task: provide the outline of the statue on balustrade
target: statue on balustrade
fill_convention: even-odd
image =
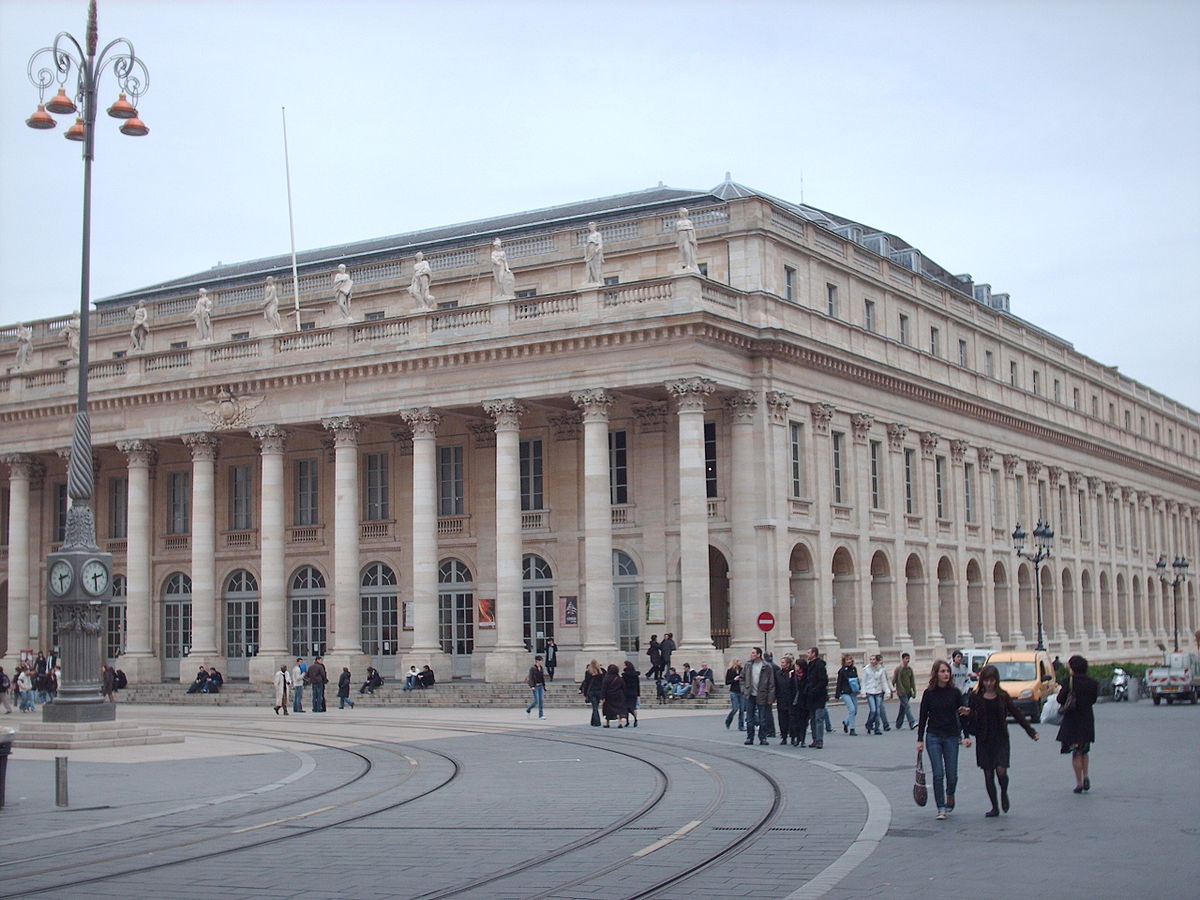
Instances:
[[[22,323],[18,323],[16,333],[18,346],[15,365],[18,370],[28,367],[31,361],[33,332],[31,328],[26,326]]]
[[[500,238],[496,238],[493,242],[493,250],[491,256],[494,281],[497,299],[512,299],[515,295],[515,278],[509,266],[506,253],[503,249]]]
[[[130,308],[133,324],[130,334],[130,348],[135,351],[145,351],[147,347],[147,341],[150,330],[148,324],[149,312],[145,306],[144,301],[139,301],[135,307]]]
[[[267,276],[264,288],[264,318],[273,331],[282,331],[282,325],[279,314],[279,300],[274,276]]]
[[[422,252],[418,251],[415,257],[412,281],[409,288],[409,293],[417,303],[420,309],[429,309],[433,307],[434,297],[430,291],[432,276],[431,264],[424,257]]]
[[[206,289],[200,288],[196,305],[191,315],[195,322],[199,335],[199,341],[204,342],[212,340],[211,314],[213,307],[212,301],[209,297]]]
[[[348,320],[352,319],[351,308],[351,303],[353,283],[351,277],[347,272],[345,264],[339,264],[337,273],[332,277],[335,291],[335,299],[344,318]]]
[[[80,316],[78,312],[74,312],[66,324],[63,329],[63,336],[70,352],[73,360],[78,360],[80,356],[80,344],[81,322]]]
[[[603,278],[602,272],[604,260],[602,236],[596,223],[592,222],[588,224],[589,231],[585,244],[585,264],[586,268],[585,285],[596,286],[602,284]]]
[[[697,243],[694,226],[689,217],[689,209],[680,207],[675,225],[676,241],[680,256],[681,268],[685,271],[695,273],[699,272],[697,261]]]

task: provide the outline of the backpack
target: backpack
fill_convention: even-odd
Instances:
[[[127,677],[123,671],[118,668],[115,672],[115,687],[118,689],[125,689],[127,686]]]
[[[0,673],[0,692],[7,692],[11,686],[11,681],[9,677],[6,673]]]

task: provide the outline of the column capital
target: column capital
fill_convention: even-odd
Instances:
[[[734,425],[749,425],[753,423],[753,416],[758,404],[757,395],[752,391],[740,391],[722,398],[724,405],[730,411]]]
[[[1035,480],[1039,478],[1043,465],[1040,460],[1026,460],[1026,470],[1029,478]]]
[[[665,388],[675,401],[679,412],[692,411],[704,412],[707,396],[715,390],[716,384],[713,379],[698,376],[689,378],[673,380],[665,383]]]
[[[850,418],[851,422],[853,438],[857,443],[862,443],[867,441],[869,433],[875,422],[875,417],[870,414],[861,412],[852,414]]]
[[[1138,492],[1134,489],[1130,487],[1124,487],[1122,490],[1122,496],[1124,501],[1132,504],[1136,504],[1138,499]]]
[[[352,416],[335,416],[321,419],[322,426],[332,434],[335,448],[344,447],[356,447],[358,442],[358,436],[362,423]]]
[[[285,449],[288,432],[277,425],[271,424],[251,428],[249,434],[260,443],[260,452],[264,454],[282,454]]]
[[[781,425],[786,425],[788,420],[792,396],[782,391],[772,390],[767,391],[765,395],[768,412],[772,424]]]
[[[904,442],[907,436],[908,426],[902,423],[889,423],[886,427],[888,438],[889,450],[896,452],[901,452],[904,448]]]
[[[572,400],[582,411],[583,422],[602,422],[607,423],[609,416],[609,411],[614,401],[612,395],[606,390],[601,388],[572,392],[570,396]]]
[[[1003,464],[1005,475],[1010,478],[1015,476],[1020,462],[1020,457],[1015,454],[1003,454]]]
[[[978,462],[982,470],[990,470],[996,452],[991,447],[977,447],[976,450]]]
[[[810,411],[815,433],[824,435],[829,433],[830,424],[836,407],[831,404],[823,402],[814,402],[810,404]]]
[[[441,422],[441,416],[427,406],[400,411],[400,415],[408,425],[413,439],[418,438],[435,438],[437,429]]]
[[[116,445],[117,449],[126,456],[128,467],[148,467],[153,465],[156,459],[157,453],[156,449],[150,441],[137,439],[118,441]]]
[[[966,453],[969,447],[968,441],[960,439],[953,439],[949,440],[952,464],[961,466],[964,462]]]
[[[935,452],[941,439],[939,433],[928,431],[920,432],[920,443],[923,458],[933,458]]]
[[[483,407],[488,414],[494,418],[497,430],[518,430],[520,426],[520,419],[527,409],[520,401],[514,398],[506,398],[487,401],[483,403]]]
[[[10,478],[16,479],[33,480],[37,477],[37,471],[41,466],[34,457],[24,454],[13,453],[0,455],[0,461],[9,467],[10,473]]]
[[[1063,474],[1064,470],[1062,467],[1051,465],[1046,467],[1047,477],[1048,482],[1051,487],[1057,486]]]
[[[1080,472],[1074,471],[1070,471],[1067,475],[1069,488],[1073,491],[1077,491],[1084,476]]]
[[[1107,496],[1112,499],[1116,499],[1120,497],[1121,493],[1120,485],[1114,481],[1106,481],[1104,484]]]
[[[209,432],[191,432],[180,435],[181,440],[189,449],[194,461],[212,461],[216,459],[220,443],[219,436]]]

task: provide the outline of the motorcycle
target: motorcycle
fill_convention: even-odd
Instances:
[[[1118,702],[1124,700],[1128,700],[1128,675],[1122,668],[1116,667],[1113,672],[1112,680],[1113,698],[1114,702]]]

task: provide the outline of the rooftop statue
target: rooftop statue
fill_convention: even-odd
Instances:
[[[80,314],[76,310],[63,328],[63,337],[71,353],[72,359],[78,360],[80,355],[80,331],[81,325]]]
[[[332,277],[335,291],[335,299],[344,318],[348,320],[352,319],[351,308],[351,302],[353,282],[350,276],[347,272],[345,264],[339,264],[337,273]]]
[[[596,223],[592,222],[588,224],[589,231],[585,244],[585,285],[594,286],[600,285],[603,280],[603,265],[604,261],[603,248],[603,239]]]
[[[212,340],[211,314],[213,307],[212,301],[208,296],[206,288],[199,288],[199,295],[194,309],[191,315],[196,324],[200,341],[204,342]]]
[[[145,351],[150,330],[148,326],[149,312],[145,306],[144,301],[139,301],[136,306],[129,309],[133,324],[130,334],[130,348],[135,351]]]
[[[416,302],[419,309],[430,309],[435,299],[430,290],[432,277],[431,264],[426,261],[422,252],[418,251],[415,257],[412,281],[409,288],[409,292]]]
[[[29,327],[18,322],[16,334],[18,345],[16,359],[16,368],[19,370],[28,367],[31,361],[33,330]]]
[[[282,325],[279,314],[279,308],[278,295],[274,276],[267,276],[264,288],[264,318],[273,331],[282,331]]]
[[[676,240],[680,255],[681,269],[687,272],[698,273],[697,254],[697,243],[694,226],[689,217],[689,210],[685,207],[681,207],[675,224]]]
[[[503,248],[500,238],[496,238],[493,242],[493,250],[491,256],[494,281],[498,299],[512,299],[515,295],[515,277],[509,267],[506,254]]]

